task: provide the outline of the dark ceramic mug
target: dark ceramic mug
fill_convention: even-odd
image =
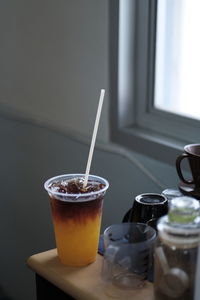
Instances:
[[[142,193],[144,194],[137,195],[134,200],[132,208],[127,212],[123,219],[123,222],[130,222],[145,223],[150,226],[156,229],[156,225],[159,218],[168,213],[168,202],[167,198],[163,195],[155,193]]]
[[[195,186],[195,188],[200,188],[200,144],[189,144],[184,147],[184,153],[177,157],[176,162],[176,169],[179,177],[183,183],[191,185],[192,184],[196,185]],[[187,159],[188,160],[192,176],[192,179],[190,180],[185,179],[181,168],[181,163],[183,159]]]

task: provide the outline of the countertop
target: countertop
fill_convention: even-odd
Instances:
[[[60,263],[57,253],[57,249],[53,249],[48,251],[33,255],[28,259],[27,264],[33,271],[41,276],[59,288],[66,293],[70,295],[78,300],[109,300],[114,299],[125,300],[123,299],[130,300],[136,299],[139,300],[153,300],[153,284],[147,281],[141,289],[129,290],[131,289],[120,289],[110,284],[108,284],[102,280],[101,275],[102,262],[103,258],[99,253],[95,262],[85,267],[78,268],[72,267],[67,267]]]

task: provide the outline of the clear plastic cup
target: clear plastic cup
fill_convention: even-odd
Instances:
[[[102,277],[106,282],[123,289],[131,289],[143,287],[144,283],[147,278],[148,273],[152,266],[154,244],[156,237],[156,231],[151,227],[142,223],[122,223],[112,225],[105,230],[104,235],[105,252],[102,269]]]
[[[62,175],[51,178],[45,182],[44,186],[49,195],[50,199],[56,243],[59,258],[62,263],[68,266],[84,266],[95,261],[97,253],[100,230],[103,202],[104,196],[109,186],[108,181],[101,177],[90,175],[88,179],[90,184],[95,183],[103,184],[100,190],[92,192],[75,194],[58,192],[51,188],[53,183],[66,182],[76,179],[83,178],[85,174],[65,174],[67,175]]]

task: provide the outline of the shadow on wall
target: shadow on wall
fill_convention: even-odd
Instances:
[[[67,173],[80,173],[84,172],[88,154],[89,146],[75,141],[57,132],[24,122],[0,118],[0,137],[3,142],[1,146],[1,183],[1,197],[3,201],[0,212],[1,225],[0,232],[2,243],[0,250],[0,259],[1,271],[4,275],[1,279],[1,286],[6,295],[13,300],[35,300],[35,287],[34,274],[26,267],[26,261],[29,256],[55,247],[54,236],[51,218],[50,207],[47,194],[43,187],[43,183],[49,178],[56,175]],[[130,163],[130,161],[118,155],[95,149],[91,170],[91,173],[107,178],[110,183],[110,187],[105,197],[102,224],[102,232],[107,226],[121,221],[125,213],[132,205],[133,198],[138,194],[145,192],[161,192],[160,188],[145,175],[137,166]],[[169,186],[176,181],[176,174],[172,168],[143,157],[142,161],[156,176],[157,172],[163,174],[162,182],[169,182]]]

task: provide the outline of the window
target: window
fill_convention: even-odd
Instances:
[[[188,1],[168,0],[121,0],[112,3],[110,9],[110,33],[111,41],[110,46],[111,70],[110,74],[111,90],[111,137],[113,141],[129,147],[130,148],[161,160],[174,164],[174,159],[180,152],[185,144],[199,142],[200,132],[200,108],[198,113],[200,91],[198,89],[198,68],[195,67],[196,76],[188,83],[188,73],[184,78],[183,73],[184,68],[189,72],[188,66],[191,65],[191,57],[197,51],[190,53],[186,47],[188,38],[193,38],[192,42],[199,45],[195,38],[198,39],[198,35],[191,36],[189,31],[200,28],[194,23],[189,22]],[[182,100],[196,108],[192,111],[179,105]],[[176,69],[177,75],[172,67],[173,57],[179,57],[175,62],[180,66]],[[187,91],[195,83],[196,92],[193,87],[191,96],[184,91],[183,86]],[[192,5],[199,4],[197,0],[192,0]],[[194,104],[191,104],[191,98],[195,97]],[[196,66],[200,58],[196,55]],[[183,78],[182,86],[177,84]],[[199,21],[195,15],[194,20]],[[174,75],[175,81],[171,80]],[[186,35],[186,26],[188,31]]]
[[[200,120],[200,91],[199,86],[200,56],[200,39],[199,35],[200,21],[199,17],[200,5],[200,0],[183,0],[179,1],[175,0],[168,0],[166,1],[158,1],[157,12],[156,47],[155,66],[155,85],[154,104],[157,109],[170,112]]]

